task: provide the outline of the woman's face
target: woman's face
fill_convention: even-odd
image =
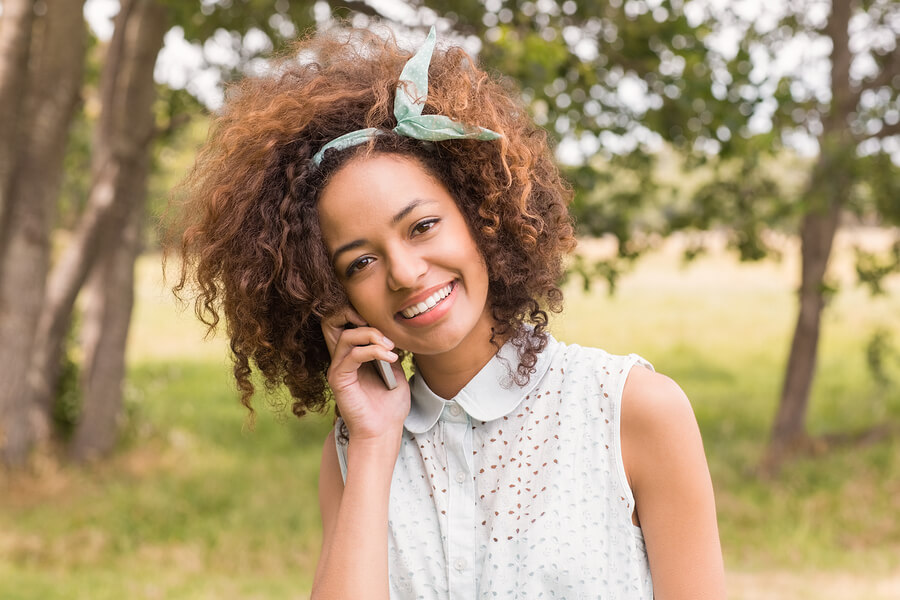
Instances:
[[[400,348],[420,355],[437,355],[459,349],[466,350],[468,342],[483,346],[490,338],[492,320],[487,302],[488,274],[484,260],[457,205],[444,186],[433,178],[414,159],[388,154],[352,159],[337,172],[322,192],[318,207],[321,228],[335,271],[355,309],[369,325],[378,329]]]

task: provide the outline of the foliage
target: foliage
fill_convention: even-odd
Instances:
[[[856,270],[859,281],[870,289],[873,296],[885,294],[884,281],[887,275],[900,270],[900,239],[887,252],[881,255],[856,248]]]
[[[833,174],[846,170],[855,182],[846,205],[872,222],[900,225],[900,147],[898,141],[900,59],[898,46],[900,5],[889,0],[856,1],[849,30],[854,66],[849,73],[851,107],[832,97],[828,82],[811,74],[829,72],[827,27],[830,1],[804,0],[775,7],[761,3],[716,4],[675,0],[610,0],[594,2],[509,0],[486,0],[484,14],[456,27],[487,39],[480,58],[488,65],[519,83],[537,121],[558,137],[574,165],[569,172],[577,193],[574,211],[582,232],[597,236],[611,234],[619,240],[619,257],[594,272],[612,273],[647,247],[632,239],[636,233],[723,229],[743,260],[758,260],[773,251],[764,235],[770,229],[796,230],[799,216],[817,208]],[[705,182],[689,191],[655,182],[659,150],[668,147],[682,153],[684,173],[705,170]],[[836,145],[820,137],[828,120],[849,119],[854,135],[853,143]],[[832,170],[817,174],[813,160],[797,158],[817,147],[828,155]],[[788,158],[795,168],[787,174],[773,164]],[[440,13],[455,2],[425,2]],[[469,13],[470,3],[461,3],[466,9],[454,10],[456,22]],[[661,220],[644,219],[649,207],[665,217]],[[622,179],[640,182],[623,190]]]
[[[54,226],[69,230],[73,227],[85,205],[90,186],[90,176],[91,172],[90,161],[91,133],[92,123],[83,107],[76,114],[71,125],[69,141],[64,160],[64,171],[58,204],[57,221]]]
[[[285,0],[239,0],[202,1],[195,3],[188,3],[175,0],[164,0],[164,4],[168,7],[172,22],[183,29],[186,41],[203,43],[217,36],[229,35],[236,44],[232,47],[238,52],[240,59],[239,64],[245,64],[257,55],[267,50],[263,47],[255,51],[242,43],[248,32],[257,31],[267,37],[271,45],[268,52],[315,24],[313,16],[313,3],[308,1],[292,2]]]
[[[57,386],[52,415],[54,429],[64,443],[72,438],[82,409],[82,391],[80,385],[80,377],[81,369],[79,351],[76,341],[80,323],[74,319],[66,340],[66,345],[62,360],[62,366]]]
[[[866,356],[868,369],[874,381],[880,386],[885,388],[891,384],[892,380],[889,374],[889,366],[892,361],[900,357],[900,353],[894,345],[892,333],[888,328],[879,327],[874,332],[866,345]]]

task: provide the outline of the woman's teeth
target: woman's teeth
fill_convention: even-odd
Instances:
[[[401,313],[404,318],[410,319],[422,313],[426,312],[434,307],[450,294],[450,293],[454,284],[450,283],[427,298],[423,301],[402,311]]]

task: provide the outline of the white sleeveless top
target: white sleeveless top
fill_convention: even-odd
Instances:
[[[551,338],[526,386],[511,384],[510,372],[518,363],[515,348],[508,342],[456,397],[447,402],[433,393],[419,376],[411,378],[412,402],[392,480],[389,507],[389,571],[391,599],[454,599],[535,598],[653,600],[652,583],[641,530],[632,523],[634,501],[623,467],[620,438],[620,409],[623,386],[630,368],[637,363],[653,368],[637,355],[613,356],[601,350],[560,343]],[[342,472],[346,479],[346,445],[336,443]]]

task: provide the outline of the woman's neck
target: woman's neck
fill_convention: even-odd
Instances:
[[[462,343],[451,351],[436,355],[415,355],[416,371],[424,380],[430,390],[442,398],[450,399],[457,395],[492,358],[503,344],[505,339],[496,338],[496,345],[490,341],[490,335],[474,340]]]

